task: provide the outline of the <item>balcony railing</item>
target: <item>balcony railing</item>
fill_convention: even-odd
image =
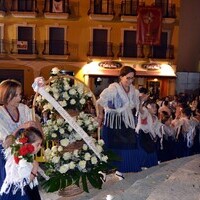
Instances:
[[[42,53],[44,55],[48,55],[52,56],[50,55],[64,56],[68,56],[70,55],[68,47],[68,41],[56,40],[51,41],[47,40],[45,40],[44,43],[44,49]]]
[[[121,9],[120,16],[124,15],[125,16],[137,16],[137,14],[138,2],[136,1],[122,1],[121,5]]]
[[[14,39],[12,41],[11,53],[16,55],[20,57],[24,57],[28,58],[26,57],[35,58],[37,56],[38,52],[36,46],[36,42],[35,40],[23,41],[21,39],[21,41]]]
[[[157,2],[156,1],[155,6],[161,7],[162,9],[163,18],[176,18],[176,9],[175,4],[160,3]]]
[[[38,13],[37,4],[37,0],[13,0],[12,3],[11,9],[11,13],[14,17],[18,17],[25,18],[23,17],[30,18],[35,18],[37,13]]]
[[[138,47],[137,44],[127,45],[126,45],[122,43],[121,43],[119,47],[119,50],[118,57],[123,57],[132,58],[136,58],[138,57],[137,52]]]
[[[104,0],[100,1],[94,0],[90,0],[90,8],[88,12],[88,15],[93,14],[108,15],[114,15],[114,0]]]
[[[113,49],[113,45],[112,43],[102,42],[89,42],[89,50],[87,54],[87,56],[92,57],[114,57]]]
[[[44,9],[43,12],[46,13],[58,13],[56,14],[66,13],[70,14],[71,13],[70,9],[69,0],[63,0],[61,3],[63,4],[59,7],[60,8],[56,10],[54,6],[53,7],[53,2],[50,0],[46,0],[44,5]]]

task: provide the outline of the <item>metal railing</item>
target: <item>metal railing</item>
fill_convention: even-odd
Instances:
[[[38,12],[37,5],[37,0],[15,0],[17,1],[12,1],[11,11],[24,12]]]
[[[112,43],[104,42],[89,42],[89,50],[87,54],[87,56],[102,57],[113,57],[114,55],[113,51],[112,47],[113,49],[113,45]]]
[[[70,55],[68,45],[68,41],[54,40],[53,41],[45,40],[44,43],[44,49],[42,53],[44,55]]]
[[[115,14],[114,9],[114,0],[90,0],[90,7],[88,13],[88,15],[93,14],[111,15],[114,15]]]
[[[36,46],[36,41],[34,40],[25,41],[13,39],[12,42],[11,53],[18,54],[38,54],[38,52]]]
[[[130,0],[126,1],[128,0],[123,0],[121,3],[121,8],[120,17],[121,15],[132,16],[136,16],[137,14],[137,9],[139,4],[138,0]]]
[[[46,0],[44,4],[44,7],[43,12],[46,13],[44,12],[53,13],[66,13],[71,14],[69,2],[69,0],[64,0],[61,2],[62,4],[61,8],[63,9],[56,11],[54,10],[53,1],[47,0]]]

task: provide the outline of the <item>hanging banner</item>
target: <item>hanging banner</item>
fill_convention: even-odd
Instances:
[[[137,26],[137,32],[136,39],[136,43],[142,45],[160,45],[160,41],[162,28],[162,13],[161,8],[149,6],[145,6],[147,7],[140,7],[138,11]]]
[[[59,13],[63,12],[63,0],[53,0],[53,7],[52,5],[53,9],[52,12]]]

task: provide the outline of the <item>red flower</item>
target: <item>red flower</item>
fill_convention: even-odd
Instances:
[[[19,150],[19,155],[24,156],[28,154],[29,152],[28,147],[27,149],[27,145],[23,145],[25,146],[21,146]]]
[[[14,156],[14,159],[17,165],[19,163],[20,159],[18,156]]]
[[[26,145],[29,153],[33,153],[34,151],[34,146],[32,144],[28,144]]]
[[[23,138],[19,138],[19,142],[25,144],[28,140],[28,138],[24,137]]]

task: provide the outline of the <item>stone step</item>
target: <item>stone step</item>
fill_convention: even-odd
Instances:
[[[148,199],[150,195],[153,195],[155,190],[159,191],[158,188],[164,183],[170,179],[173,174],[174,178],[179,169],[181,170],[184,166],[188,165],[191,169],[196,167],[197,174],[200,167],[197,165],[200,163],[200,159],[199,155],[194,155],[196,156],[187,157],[166,162],[162,163],[161,164],[142,171],[137,173],[125,173],[124,175],[125,179],[120,181],[114,174],[109,174],[106,181],[103,185],[102,189],[99,190],[92,188],[89,193],[81,193],[80,195],[69,197],[61,197],[56,194],[49,194],[45,196],[45,194],[41,195],[46,200],[106,200],[108,196],[112,197],[112,200],[144,200]],[[200,199],[192,199],[195,200],[200,200]],[[194,162],[191,167],[191,163]],[[151,200],[157,200],[152,198]],[[173,197],[169,200],[174,199]],[[165,200],[161,198],[160,200]],[[182,173],[186,173],[185,171]],[[177,182],[175,186],[178,184]],[[161,195],[162,197],[162,190]],[[194,186],[197,187],[199,186]]]

